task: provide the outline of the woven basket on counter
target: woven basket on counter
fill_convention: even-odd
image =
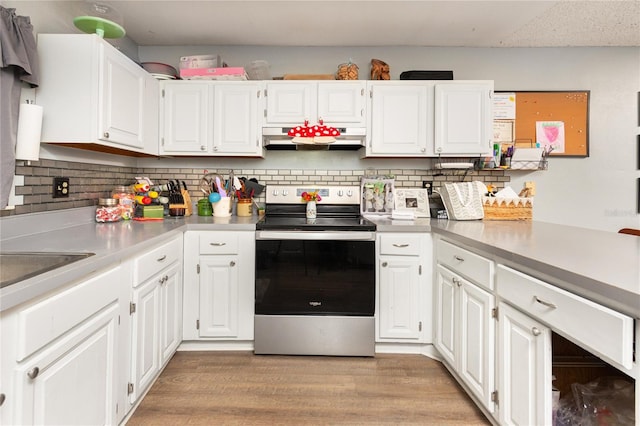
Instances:
[[[491,197],[484,196],[483,200],[484,220],[531,220],[533,211],[533,198],[528,198],[522,197],[514,199]]]
[[[356,64],[349,62],[350,63],[345,63],[338,66],[338,69],[336,73],[336,80],[358,80],[359,76],[358,70],[360,70]]]

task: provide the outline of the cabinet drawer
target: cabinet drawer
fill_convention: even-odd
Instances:
[[[18,313],[18,323],[17,360],[21,361],[33,353],[66,333],[107,306],[118,301],[120,289],[119,285],[122,281],[121,270],[119,266],[102,273],[24,309]]]
[[[421,246],[421,236],[405,233],[401,234],[379,234],[380,254],[383,255],[395,255],[418,256],[420,255],[423,249]]]
[[[633,319],[615,311],[502,265],[497,266],[497,289],[499,296],[552,328],[579,345],[583,346],[599,356],[627,369],[632,368],[633,330]]]
[[[210,232],[208,233],[204,233],[200,235],[199,246],[199,253],[202,254],[238,254],[239,240],[238,233],[232,232]]]
[[[493,261],[442,240],[438,240],[436,250],[437,262],[448,267],[452,270],[491,290],[493,287],[493,282],[492,278],[493,272]]]
[[[158,272],[178,260],[182,258],[182,238],[176,238],[176,239],[152,249],[143,255],[134,260],[134,287],[139,285]]]

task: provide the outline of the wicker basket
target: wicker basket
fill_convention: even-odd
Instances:
[[[533,198],[519,198],[513,199],[490,197],[483,197],[484,220],[531,220],[533,211]]]

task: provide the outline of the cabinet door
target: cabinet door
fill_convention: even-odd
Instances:
[[[389,256],[380,257],[379,277],[380,289],[379,299],[380,301],[378,334],[380,339],[395,339],[421,341],[422,327],[420,316],[419,275],[419,258],[404,257],[396,258]]]
[[[492,84],[470,83],[451,83],[447,84],[436,84],[435,89],[435,154],[456,154],[479,155],[490,153],[492,144],[492,111],[491,102]]]
[[[330,125],[342,124],[348,126],[365,126],[365,103],[366,82],[360,81],[358,82],[342,82],[330,83],[318,82],[318,119],[322,118],[324,122]]]
[[[460,327],[459,374],[473,392],[490,412],[494,411],[495,405],[491,398],[491,394],[495,389],[495,321],[492,317],[492,310],[495,306],[494,296],[466,280],[456,278],[457,283],[463,283],[459,287],[460,319]]]
[[[237,82],[228,82],[224,83],[216,83],[215,88],[213,143],[213,154],[260,155],[262,150],[260,138],[258,134],[259,127],[258,122],[259,104],[261,93],[261,86],[255,83]]]
[[[239,332],[239,294],[237,256],[200,256],[200,264],[199,337],[237,337]]]
[[[272,125],[287,125],[291,126],[303,124],[305,120],[314,121],[317,116],[317,83],[301,82],[284,82],[266,83],[266,109],[265,124]]]
[[[118,52],[105,49],[105,45],[99,44],[100,56],[102,62],[100,91],[100,101],[98,115],[98,139],[137,148],[144,148],[145,102],[145,81],[148,76],[145,71]]]
[[[454,275],[438,264],[436,271],[435,294],[434,300],[435,316],[435,334],[434,345],[446,361],[455,368],[457,367],[458,348],[456,327],[459,327],[456,323],[457,307],[456,303],[457,285],[453,280]]]
[[[160,324],[160,294],[161,276],[155,276],[133,291],[133,301],[135,305],[132,323],[133,330],[132,335],[132,371],[131,378],[133,386],[133,391],[130,395],[131,403],[135,402],[142,393],[152,382],[160,368],[159,340]]]
[[[203,82],[166,82],[161,85],[162,94],[161,103],[161,121],[162,130],[160,154],[173,153],[188,153],[192,155],[201,154],[206,155],[210,150],[211,145],[212,111],[211,101],[213,94],[213,85]]]
[[[368,124],[368,142],[366,148],[366,156],[427,156],[427,145],[433,141],[432,136],[429,134],[432,110],[432,97],[431,93],[432,87],[427,84],[412,84],[391,83],[387,84],[372,84],[371,89]]]
[[[15,400],[16,413],[15,424],[55,424],[59,425],[78,424],[116,424],[117,359],[116,355],[119,307],[117,303],[113,303],[86,322],[78,326],[56,343],[39,352],[18,368],[17,373],[16,393],[22,397]]]
[[[551,359],[551,333],[548,328],[508,305],[504,303],[499,303],[499,315],[498,352],[500,356],[498,373],[499,379],[499,397],[500,425],[547,425],[552,424]]]
[[[162,283],[160,287],[160,311],[161,315],[160,338],[160,364],[163,365],[168,361],[175,352],[182,340],[182,291],[181,266],[178,262],[162,272]]]

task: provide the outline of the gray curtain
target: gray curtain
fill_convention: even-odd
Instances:
[[[15,150],[17,131],[19,105],[22,82],[26,83],[33,87],[37,87],[39,80],[39,71],[37,57],[36,43],[29,17],[17,16],[14,9],[10,9],[0,6],[0,209],[4,209],[7,204],[15,172]]]

